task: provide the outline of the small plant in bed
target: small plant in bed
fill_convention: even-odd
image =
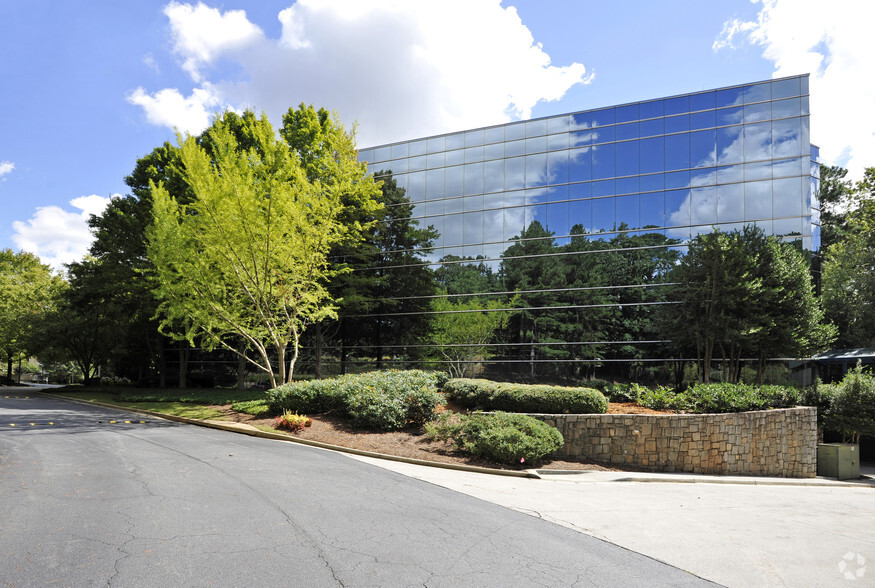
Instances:
[[[284,411],[283,415],[276,417],[274,427],[277,429],[284,430],[292,432],[296,432],[312,425],[312,421],[309,417],[288,411]]]

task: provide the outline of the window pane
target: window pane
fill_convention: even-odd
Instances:
[[[408,144],[408,156],[413,157],[413,156],[424,155],[426,152],[426,140],[416,140],[418,141],[413,141]]]
[[[459,196],[463,193],[464,185],[464,166],[453,166],[455,167],[446,168],[444,181],[446,194],[447,197]]]
[[[630,105],[615,107],[615,112],[616,122],[620,123],[639,120],[639,104],[632,104]]]
[[[717,220],[721,223],[744,221],[744,184],[733,184],[717,186]]]
[[[391,156],[391,152],[389,147],[380,147],[375,149],[374,150],[374,158],[373,162],[382,162],[388,160]]]
[[[599,127],[591,133],[593,143],[600,143],[611,142],[615,140],[615,127]]]
[[[717,180],[718,184],[740,182],[742,182],[744,178],[743,169],[743,165],[733,165],[729,166],[725,166],[717,168]]]
[[[679,97],[664,99],[664,105],[665,115],[681,114],[689,112],[689,96],[679,96]]]
[[[471,147],[464,150],[466,163],[473,163],[483,161],[485,152],[484,147],[480,146],[481,147]]]
[[[566,149],[569,147],[569,133],[560,133],[562,134],[549,135],[547,138],[547,149],[550,151]]]
[[[686,188],[690,186],[690,171],[681,171],[664,174],[665,188],[669,190],[675,189]]]
[[[640,173],[647,173],[660,172],[664,170],[665,163],[664,161],[665,141],[663,137],[654,137],[656,138],[643,139],[639,142],[640,156]]]
[[[548,184],[568,183],[569,179],[569,153],[566,149],[565,151],[548,152],[547,157],[547,162]]]
[[[408,155],[408,143],[399,143],[391,146],[390,150],[392,159],[406,158]]]
[[[612,196],[616,194],[615,182],[612,178],[611,180],[606,180],[594,181],[592,184],[592,193],[593,197]]]
[[[474,131],[469,131],[464,134],[464,139],[465,147],[471,147],[480,146],[484,144],[484,130],[472,130]]]
[[[504,140],[509,141],[525,138],[525,123],[515,123],[504,127],[504,131],[505,135]]]
[[[505,139],[505,128],[506,127],[502,126],[495,127],[484,129],[484,142],[487,144],[499,142],[503,142]]]
[[[618,125],[615,129],[615,134],[616,140],[635,139],[639,138],[639,129],[638,131],[639,124],[635,122]]]
[[[670,117],[664,118],[665,124],[665,132],[668,133],[684,132],[689,130],[689,115],[684,115]]]
[[[568,203],[569,225],[569,232],[576,227],[578,227],[578,231],[589,232],[592,226],[592,200],[584,200],[582,201],[573,201]]]
[[[712,128],[716,126],[716,116],[715,111],[712,110],[708,111],[694,113],[690,115],[690,129],[694,130]]]
[[[640,122],[639,125],[639,132],[642,137],[661,135],[665,133],[665,122],[663,118],[659,118]]]
[[[745,125],[744,136],[744,157],[746,161],[751,161],[771,158],[772,153],[771,144],[771,123],[758,123],[760,124]]]
[[[744,106],[743,110],[744,122],[756,122],[768,120],[772,118],[771,105],[768,101],[764,103],[752,104]]]
[[[547,150],[547,140],[546,136],[542,136],[538,137],[532,138],[527,139],[525,143],[526,147],[526,154],[541,153]]]
[[[525,133],[527,138],[546,135],[547,131],[547,121],[543,118],[538,120],[530,120],[525,123]]]
[[[717,126],[722,126],[739,124],[743,122],[743,107],[735,107],[733,108],[728,108],[715,111],[717,118]]]
[[[557,235],[567,235],[570,229],[569,222],[569,202],[556,202],[546,205],[546,213],[547,229],[553,232]]]
[[[525,187],[525,159],[522,157],[518,157],[504,160],[505,167],[504,176],[504,190],[513,190],[520,189]]]
[[[502,159],[504,156],[504,143],[496,143],[494,144],[487,144],[485,147],[485,159],[489,160],[494,159]]]
[[[615,176],[615,148],[614,144],[608,144],[606,145],[600,145],[592,147],[593,167],[593,179],[611,178]]]
[[[745,87],[744,98],[745,104],[747,104],[771,100],[771,82],[766,82]]]
[[[770,219],[772,216],[772,206],[771,181],[762,181],[760,182],[750,182],[744,184],[745,201],[744,206],[745,212],[744,216],[746,221],[765,219]]]
[[[425,172],[416,172],[408,174],[407,191],[406,196],[412,201],[420,201],[425,200],[425,195],[426,183]]]
[[[401,159],[394,160],[390,163],[389,167],[392,173],[405,173],[408,169],[408,159],[405,158]]]
[[[691,200],[692,205],[691,210],[691,225],[714,225],[717,221],[717,195],[715,187],[706,187],[702,188],[693,188]]]
[[[690,172],[690,184],[692,187],[711,186],[716,184],[716,168],[707,168],[703,169],[695,169]]]
[[[791,98],[784,100],[776,101],[772,103],[772,118],[784,118],[797,116],[801,116],[801,106],[799,98]]]
[[[408,169],[411,171],[422,170],[426,168],[426,156],[418,156],[414,157],[410,157],[408,160]]]
[[[662,117],[664,114],[663,100],[656,100],[639,104],[639,114],[642,119],[649,118]]]
[[[615,147],[616,149],[616,174],[619,176],[627,176],[639,174],[639,146],[638,141],[626,141],[628,142],[617,143]]]
[[[690,133],[690,155],[691,167],[708,167],[716,165],[716,129],[707,130]]]
[[[527,155],[525,158],[526,162],[526,186],[531,187],[542,186],[546,184],[546,180],[547,172],[546,168],[547,162],[546,154]]]
[[[762,162],[749,163],[744,165],[744,177],[745,181],[761,180],[766,179],[771,179],[772,176],[771,161],[760,161]]]
[[[483,182],[484,164],[480,163],[476,163],[474,164],[466,164],[464,167],[464,195],[483,193]]]
[[[504,147],[504,157],[511,157],[525,154],[525,140],[523,139],[521,140],[505,142]]]
[[[714,109],[716,104],[714,91],[713,91],[690,95],[690,110],[694,111]]]
[[[577,149],[573,149],[569,151],[569,181],[574,182],[587,181],[592,179],[591,147],[584,147]]]
[[[743,140],[743,131],[741,126],[722,128],[717,130],[717,150],[718,164],[741,163],[744,157]]]
[[[593,219],[592,232],[600,232],[613,231],[616,225],[616,198],[601,198],[592,200],[592,211]]]
[[[445,193],[444,178],[444,169],[441,168],[437,169],[426,171],[426,199],[434,199],[443,197]]]
[[[616,197],[616,213],[617,217],[616,221],[619,229],[624,224],[626,229],[635,229],[641,226],[640,220],[639,199],[639,195],[627,195]]]
[[[592,127],[590,114],[586,113],[576,113],[578,114],[571,115],[571,119],[569,128],[573,130],[582,129],[588,129]]]
[[[440,152],[436,153],[429,153],[426,158],[427,160],[426,167],[429,168],[442,167],[446,165],[446,157],[444,152]]]
[[[611,125],[615,123],[615,108],[608,108],[606,109],[600,110],[590,113],[593,127],[599,127],[607,125]]]
[[[784,179],[774,180],[772,185],[773,195],[773,206],[772,213],[774,217],[801,216],[806,212],[803,206],[805,202],[804,193],[806,192],[807,184],[806,178],[788,178]]]
[[[772,127],[775,157],[792,157],[803,155],[802,143],[801,139],[800,118],[792,118],[773,122]]]
[[[571,117],[567,115],[549,118],[547,121],[547,130],[548,134],[564,133],[570,129],[571,121]]]
[[[665,156],[666,170],[683,169],[690,167],[690,143],[688,134],[681,134],[679,135],[670,135],[665,137]]]
[[[501,159],[484,162],[484,192],[490,193],[495,192],[500,192],[504,190],[504,163]]]
[[[457,149],[457,150],[446,152],[446,165],[454,165],[463,164],[465,161],[465,149]]]
[[[428,153],[432,153],[445,150],[445,137],[441,136],[427,139],[427,144],[426,148]]]
[[[660,173],[645,175],[639,177],[640,189],[642,192],[657,191],[662,191],[665,187],[664,178],[664,174]]]
[[[646,227],[650,226],[661,227],[665,226],[665,197],[662,191],[643,195],[639,198],[640,213],[640,223],[642,227]]]
[[[673,190],[665,192],[665,197],[666,225],[672,227],[689,226],[690,222],[690,190]]]
[[[632,177],[618,178],[615,183],[616,194],[630,194],[639,192],[639,176],[634,176]]]
[[[800,82],[799,78],[791,78],[791,79],[771,81],[771,94],[774,99],[798,96],[801,94],[800,89]]]
[[[716,93],[716,105],[718,108],[730,106],[738,106],[743,104],[743,88],[729,88],[731,89],[718,90]]]

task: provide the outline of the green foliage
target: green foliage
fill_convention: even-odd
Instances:
[[[341,217],[349,200],[367,211],[378,207],[373,198],[377,190],[364,165],[357,162],[352,137],[333,145],[332,161],[324,163],[327,177],[312,178],[288,145],[278,140],[267,118],[246,117],[244,143],[234,128],[234,117],[216,118],[208,134],[212,148],[209,154],[194,137],[179,138],[180,158],[184,168],[183,176],[194,197],[190,202],[182,202],[161,185],[151,186],[153,224],[147,229],[148,254],[155,267],[155,287],[165,333],[211,349],[221,347],[240,354],[240,339],[256,352],[257,359],[245,358],[268,374],[273,384],[287,382],[293,375],[301,334],[308,325],[336,315],[326,282],[339,271],[328,262],[332,246],[359,235],[358,227],[344,224]],[[279,357],[279,370],[275,374],[269,348]]]
[[[875,436],[875,378],[872,374],[863,372],[860,365],[847,373],[844,379],[837,386],[831,398],[830,406],[825,419],[825,428],[842,433],[844,442],[859,443],[860,435]]]
[[[697,384],[680,393],[675,393],[670,388],[641,389],[638,401],[642,406],[656,410],[668,409],[699,414],[712,413],[727,413],[795,407],[803,401],[803,394],[800,389],[787,386],[763,385],[759,386],[733,383],[710,383],[708,384]]]
[[[488,344],[493,338],[496,332],[506,321],[506,313],[499,310],[506,305],[499,300],[482,301],[474,299],[452,301],[444,296],[432,300],[432,309],[430,338],[439,356],[444,360],[452,377],[462,377],[473,368],[473,362],[491,357]]]
[[[868,347],[875,346],[875,246],[875,168],[867,168],[864,180],[858,183],[852,209],[845,217],[844,238],[833,243],[825,252],[822,279],[823,301],[827,317],[839,327],[838,345],[845,348]]]
[[[288,410],[315,413],[321,413],[333,410],[349,415],[354,425],[361,428],[383,430],[394,430],[421,425],[433,418],[439,405],[443,403],[443,397],[438,391],[438,387],[443,378],[439,373],[416,370],[389,370],[342,376],[330,379],[290,383],[268,392],[268,403],[271,409],[277,412]]]
[[[126,402],[179,402],[212,405],[232,404],[236,402],[257,401],[264,401],[265,392],[257,390],[211,389],[145,389],[122,387],[102,387],[102,389],[117,394],[119,400]]]
[[[664,331],[672,340],[677,354],[692,353],[698,358],[703,381],[709,383],[712,361],[721,357],[725,381],[736,382],[740,378],[742,356],[749,355],[759,358],[756,383],[762,383],[767,358],[800,356],[821,350],[835,338],[834,327],[823,324],[823,313],[815,296],[807,261],[793,245],[781,242],[756,227],[748,225],[741,230],[724,233],[719,231],[698,235],[690,241],[688,252],[671,272],[671,279],[679,284],[672,288],[672,297],[681,303],[664,308]]]
[[[452,379],[444,386],[444,390],[452,400],[462,407],[513,412],[558,414],[562,413],[579,414],[590,414],[607,413],[608,401],[602,393],[595,389],[494,382],[480,379]]]
[[[13,361],[44,346],[34,334],[49,336],[45,328],[45,319],[56,306],[57,297],[64,285],[59,277],[53,276],[49,266],[41,263],[38,257],[31,253],[23,251],[16,253],[9,249],[0,250],[0,359],[5,361],[5,376],[11,380]]]
[[[506,464],[531,466],[562,447],[564,441],[560,432],[554,427],[527,415],[502,413],[459,415],[445,412],[435,421],[426,425],[426,432],[430,439],[454,443],[458,448],[493,462]]]
[[[235,402],[231,404],[231,410],[242,413],[248,414],[259,417],[269,416],[272,412],[268,404],[267,399],[261,399]]]

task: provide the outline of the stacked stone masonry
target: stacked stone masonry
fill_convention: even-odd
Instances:
[[[580,458],[602,463],[635,466],[655,471],[734,475],[771,476],[802,478],[815,477],[817,433],[816,408],[798,407],[786,409],[726,414],[683,415],[599,414],[536,414],[532,415],[558,428],[566,442],[558,456]]]

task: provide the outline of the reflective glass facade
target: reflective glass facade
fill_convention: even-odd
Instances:
[[[810,145],[808,75],[803,75],[513,123],[362,149],[358,155],[378,177],[389,170],[414,205],[412,214],[421,227],[432,226],[439,234],[432,249],[422,252],[421,259],[434,270],[450,263],[479,263],[500,277],[499,292],[563,290],[565,295],[548,306],[585,307],[592,304],[589,295],[576,297],[567,277],[552,284],[511,283],[508,258],[538,260],[589,253],[593,248],[603,253],[643,249],[682,253],[686,239],[716,227],[727,232],[750,223],[784,239],[798,240],[808,250],[819,249],[819,206],[817,202],[817,148]],[[536,352],[520,347],[514,355],[514,340],[488,354],[507,361],[554,357],[544,349],[573,343],[558,332]],[[623,335],[596,329],[588,335],[574,333],[575,342],[601,346],[600,359],[609,356],[610,340]],[[648,286],[656,280],[652,272],[600,286],[617,290]],[[591,354],[567,349],[558,361],[581,361]],[[631,355],[654,360],[642,342]],[[644,305],[646,295],[626,304]],[[623,301],[616,297],[607,302],[622,308]],[[582,240],[603,245],[574,246]],[[658,341],[658,332],[647,336]]]

